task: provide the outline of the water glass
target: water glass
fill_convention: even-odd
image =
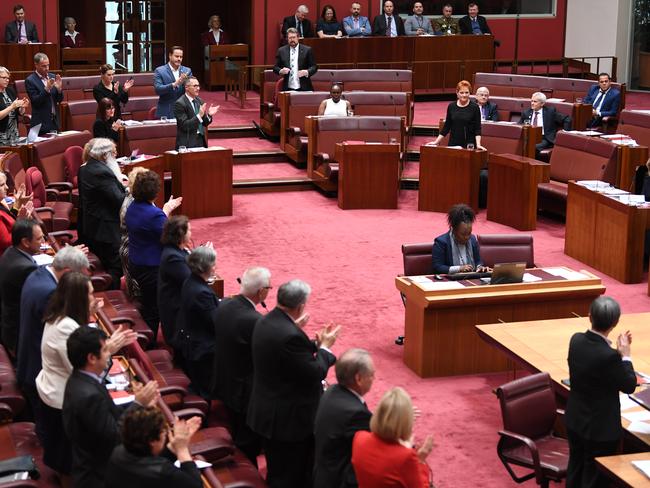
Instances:
[[[185,146],[179,146],[178,151],[179,153],[183,153],[187,151],[187,147]]]
[[[468,143],[466,148],[468,149],[466,150],[474,150],[475,148],[475,144],[471,143]]]
[[[524,125],[526,126],[530,126],[531,124],[531,120],[530,118],[526,118],[524,121]]]
[[[168,120],[167,116],[161,116],[160,120],[162,121],[160,122],[166,123]]]

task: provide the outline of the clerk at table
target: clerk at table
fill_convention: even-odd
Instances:
[[[13,9],[15,20],[6,24],[5,31],[5,43],[11,43],[26,44],[32,42],[36,43],[39,42],[36,26],[33,23],[25,20],[25,12],[23,6],[19,4],[16,4]]]

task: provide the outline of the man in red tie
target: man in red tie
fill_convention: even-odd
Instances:
[[[554,107],[550,106],[545,106],[546,100],[546,96],[540,92],[535,92],[531,97],[531,108],[521,113],[520,124],[530,123],[533,127],[542,127],[542,140],[536,146],[536,159],[541,159],[539,158],[541,150],[553,147],[555,143],[556,133],[559,126],[565,130],[569,130],[571,125],[571,117],[558,113]]]
[[[11,43],[26,44],[32,42],[39,42],[37,31],[34,24],[25,20],[25,14],[24,7],[18,3],[13,9],[15,20],[6,24],[5,31],[5,43]]]

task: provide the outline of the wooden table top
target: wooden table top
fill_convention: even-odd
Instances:
[[[650,452],[645,453],[639,453],[601,457],[595,458],[599,468],[608,473],[611,478],[617,481],[617,486],[621,486],[633,488],[650,487],[650,479],[630,463],[633,461],[642,460],[646,460],[650,461]]]
[[[567,361],[569,342],[572,335],[577,332],[583,332],[590,327],[588,316],[578,318],[490,324],[475,326],[481,338],[525,366],[528,370],[536,372],[548,372],[555,384],[556,390],[567,395],[570,389],[560,382],[569,377],[569,370]],[[610,336],[614,342],[618,334],[626,330],[631,330],[633,338],[631,355],[635,370],[650,375],[650,317],[650,313],[622,314],[619,323]],[[650,434],[630,433],[650,446]],[[622,417],[623,428],[627,428],[631,422]],[[641,405],[625,411],[643,411]]]

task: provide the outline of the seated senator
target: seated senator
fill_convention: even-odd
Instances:
[[[330,89],[330,98],[323,100],[319,106],[318,115],[333,116],[346,116],[350,114],[352,109],[351,104],[349,101],[342,99],[342,90],[341,86],[337,84],[333,84]]]
[[[337,20],[335,11],[333,6],[329,5],[325,5],[322,10],[322,14],[316,25],[316,33],[319,38],[340,38],[343,34],[343,29],[341,25]]]
[[[84,36],[80,32],[76,31],[76,20],[72,17],[65,17],[64,21],[64,25],[65,29],[63,36],[61,36],[61,48],[80,48],[86,46],[86,42]]]
[[[222,24],[220,16],[216,15],[212,15],[209,19],[208,24],[209,30],[201,35],[201,42],[203,46],[230,44],[228,37],[222,28]]]
[[[103,98],[98,102],[97,117],[93,125],[93,138],[107,138],[113,140],[117,145],[119,138],[119,128],[123,125],[122,121],[115,118],[115,106],[113,100],[107,98]]]
[[[598,84],[591,87],[583,102],[592,105],[592,119],[587,127],[596,127],[600,126],[604,118],[608,117],[612,117],[617,115],[620,103],[620,92],[618,89],[611,87],[611,80],[609,74],[604,72],[599,74]]]
[[[490,271],[482,262],[477,238],[472,233],[472,226],[475,220],[475,214],[472,208],[465,204],[456,204],[449,211],[447,217],[450,231],[435,238],[432,253],[433,274],[453,274],[461,272],[484,271]]]

